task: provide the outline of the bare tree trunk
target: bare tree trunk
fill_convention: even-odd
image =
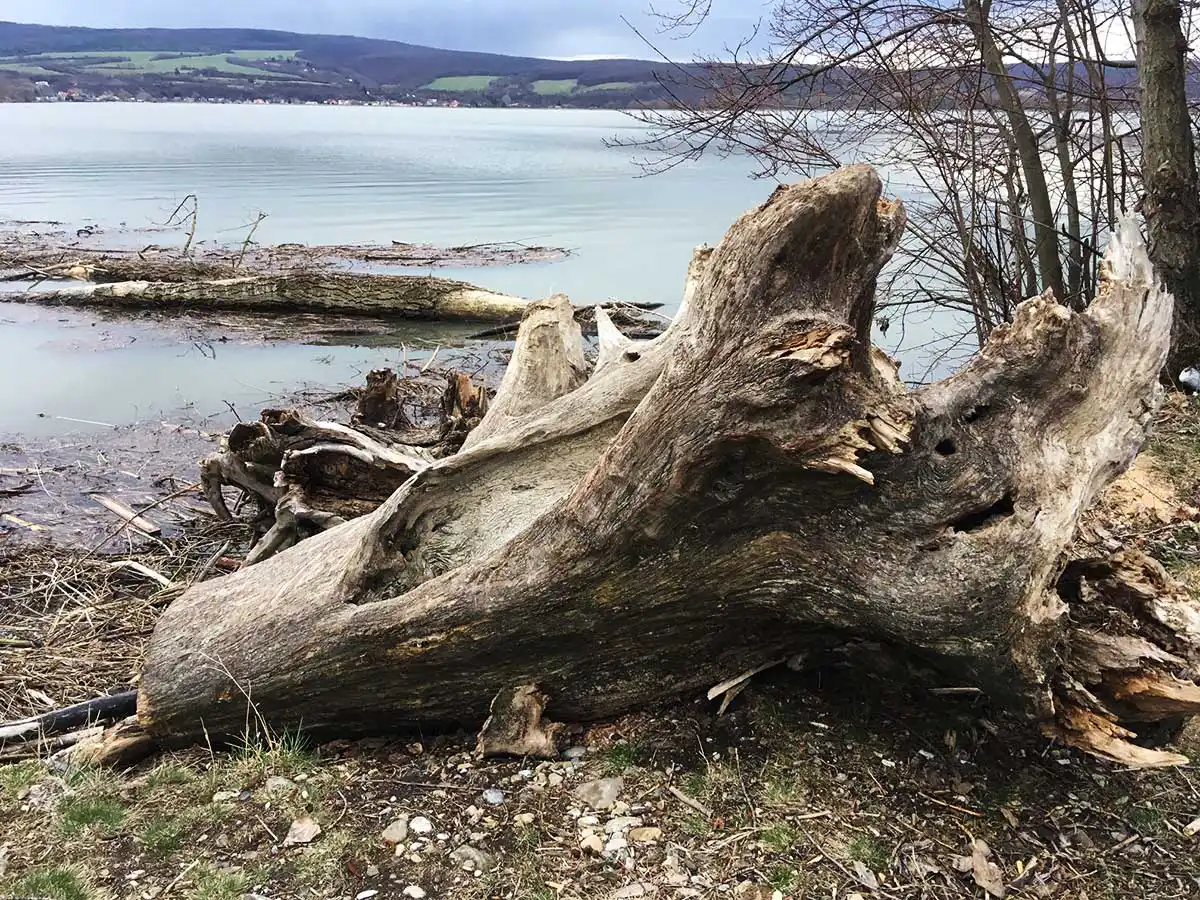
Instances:
[[[1001,106],[1007,117],[1016,143],[1033,218],[1035,244],[1043,289],[1051,290],[1061,302],[1067,302],[1067,294],[1063,280],[1054,212],[1047,184],[1038,142],[1007,68],[1003,55],[996,44],[989,20],[990,0],[965,0],[965,9],[978,43],[983,62],[992,78]]]
[[[544,303],[522,326],[517,354],[524,357],[467,448],[424,466],[374,512],[317,535],[264,562],[191,589],[164,613],[147,651],[138,700],[141,723],[163,742],[242,731],[250,699],[263,723],[340,734],[393,730],[406,723],[490,723],[483,747],[548,747],[552,741],[529,726],[549,697],[548,714],[559,719],[592,720],[659,703],[791,656],[865,635],[925,658],[962,684],[976,685],[1074,744],[1135,765],[1178,764],[1182,757],[1132,746],[1122,726],[1199,710],[1197,608],[1151,563],[1134,557],[1063,564],[1080,515],[1104,485],[1133,460],[1159,390],[1156,375],[1169,345],[1171,299],[1154,285],[1135,229],[1114,237],[1101,295],[1085,314],[1043,297],[1025,302],[963,371],[915,393],[900,383],[893,362],[869,343],[877,275],[901,237],[903,205],[881,199],[880,179],[860,165],[776,191],[765,205],[741,217],[715,251],[697,256],[683,308],[666,333],[651,342],[630,342],[602,321],[599,361],[582,385],[576,374],[578,335],[565,302]],[[522,725],[510,741],[494,733],[506,722]],[[529,405],[505,392],[541,398]]]
[[[1170,375],[1175,378],[1184,367],[1200,364],[1200,194],[1186,90],[1188,48],[1181,29],[1182,14],[1180,0],[1134,0],[1133,18],[1138,47],[1143,149],[1144,213],[1148,223],[1150,255],[1161,278],[1176,300],[1173,344],[1170,360]]]

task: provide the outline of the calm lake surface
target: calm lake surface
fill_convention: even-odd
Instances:
[[[199,238],[237,242],[260,211],[269,214],[255,235],[260,242],[342,243],[403,241],[450,245],[513,241],[570,248],[572,257],[552,264],[480,269],[441,269],[437,272],[529,298],[564,291],[579,303],[616,298],[676,305],[694,246],[717,241],[738,215],[767,197],[775,184],[751,179],[746,160],[710,158],[645,178],[630,150],[605,147],[605,138],[638,136],[639,125],[614,112],[132,104],[0,104],[0,220],[57,220],[67,225],[142,228],[163,222],[187,193],[199,196]],[[187,408],[200,418],[226,410],[226,400],[256,415],[256,406],[304,384],[345,385],[373,367],[398,363],[403,351],[387,347],[219,344],[215,357],[169,330],[100,321],[81,313],[0,304],[0,433],[49,434],[90,427],[56,416],[118,424],[155,420]],[[421,335],[410,327],[393,342],[407,344]]]

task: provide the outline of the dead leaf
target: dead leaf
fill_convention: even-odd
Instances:
[[[991,851],[988,845],[983,840],[975,839],[972,844],[971,870],[975,883],[990,895],[1000,900],[1005,897],[1006,891],[1001,870],[998,865],[990,861]]]
[[[303,845],[309,844],[321,834],[322,830],[319,824],[310,817],[304,816],[293,821],[283,842],[284,846]]]
[[[1192,837],[1197,836],[1200,832],[1200,818],[1196,818],[1196,819],[1184,827],[1184,832],[1187,836]]]
[[[875,873],[867,866],[863,862],[855,860],[853,866],[856,876],[859,882],[865,887],[871,890],[878,890],[879,886],[879,882]]]

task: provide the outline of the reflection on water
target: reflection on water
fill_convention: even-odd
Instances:
[[[238,228],[262,211],[269,215],[255,235],[261,242],[350,243],[424,242],[451,246],[507,240],[576,248],[575,257],[555,265],[448,272],[502,291],[534,297],[564,290],[579,302],[621,299],[676,302],[693,246],[718,239],[737,215],[766,198],[774,185],[748,179],[744,164],[712,159],[652,178],[640,178],[628,151],[605,148],[604,139],[636,127],[625,115],[604,111],[479,110],[133,104],[0,105],[0,217],[143,227],[164,220],[187,193],[199,196],[201,237],[240,240]]]
[[[351,243],[423,242],[448,246],[509,241],[568,247],[574,254],[560,263],[437,271],[508,293],[537,298],[562,290],[579,303],[614,299],[659,302],[675,308],[694,245],[717,241],[736,217],[768,196],[774,184],[750,179],[744,160],[707,159],[644,179],[626,150],[607,149],[603,139],[638,128],[627,116],[607,111],[476,110],[135,104],[0,105],[0,218],[142,228],[163,222],[186,194],[198,194],[201,239],[237,242],[260,211],[269,214],[255,235],[260,242]],[[0,303],[0,433],[49,433],[66,427],[43,413],[122,424],[186,407],[204,413],[233,404],[253,408],[304,383],[344,385],[368,370],[417,353],[417,337],[431,344],[456,340],[473,330],[404,325],[386,336],[341,334],[343,346],[219,343],[209,346],[180,332]],[[272,322],[271,335],[284,341],[305,335],[296,323]]]
[[[0,303],[0,432],[40,435],[95,429],[69,419],[119,425],[163,420],[201,422],[236,407],[243,418],[256,418],[259,410],[306,386],[329,386],[360,382],[367,371],[387,365],[402,371],[407,363],[424,364],[439,344],[462,344],[464,327],[425,329],[417,325],[400,327],[384,335],[335,335],[322,337],[326,346],[285,342],[247,342],[246,335],[219,325],[165,328],[150,321],[108,321],[79,312]],[[489,349],[481,346],[470,352],[483,362]]]

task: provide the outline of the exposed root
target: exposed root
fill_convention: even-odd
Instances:
[[[489,716],[479,733],[477,751],[485,756],[509,755],[552,759],[558,757],[557,736],[565,726],[542,720],[548,698],[533,685],[502,689],[492,701]]]
[[[1200,714],[1200,632],[1188,629],[1185,617],[1197,611],[1181,585],[1169,576],[1158,562],[1135,551],[1125,551],[1104,559],[1077,560],[1066,568],[1059,587],[1075,624],[1069,634],[1061,680],[1057,690],[1062,699],[1047,732],[1073,745],[1131,766],[1180,765],[1188,760],[1178,754],[1151,751],[1131,743],[1137,723],[1156,723]]]

